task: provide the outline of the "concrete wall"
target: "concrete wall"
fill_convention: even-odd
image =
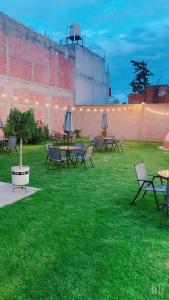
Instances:
[[[107,72],[105,70],[105,60],[101,57],[92,52],[88,49],[84,47],[77,45],[69,45],[68,48],[74,50],[75,54],[74,66],[75,86],[75,104],[95,104],[106,103],[108,98],[109,84],[109,80]]]
[[[139,104],[135,105],[109,105],[87,106],[76,106],[76,110],[74,116],[75,128],[82,129],[82,135],[88,136],[91,135],[93,136],[100,135],[102,130],[101,127],[101,120],[103,111],[106,111],[108,119],[109,126],[108,130],[108,134],[116,134],[117,137],[121,137],[127,140],[136,140],[159,141],[163,141],[165,136],[169,131],[169,104]]]

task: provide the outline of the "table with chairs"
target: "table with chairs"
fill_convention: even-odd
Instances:
[[[89,136],[89,144],[94,146],[94,149],[99,150],[116,150],[116,148],[119,152],[123,152],[123,149],[121,140],[116,138],[114,134],[103,137],[105,136],[97,136],[95,137]]]
[[[79,165],[84,165],[85,169],[87,165],[88,160],[90,163],[92,167],[93,165],[92,158],[91,158],[93,150],[93,146],[88,145],[87,149],[82,141],[78,141],[73,145],[59,145],[55,146],[54,144],[46,144],[45,147],[46,154],[45,165],[47,165],[49,169],[52,165],[57,167],[60,166],[65,166],[70,167],[71,165],[75,167],[75,168]]]

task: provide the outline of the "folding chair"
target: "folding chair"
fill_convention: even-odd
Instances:
[[[154,197],[157,207],[158,211],[160,209],[157,197],[157,193],[159,192],[164,193],[166,192],[166,185],[163,185],[162,179],[157,175],[153,176],[150,180],[148,177],[144,162],[142,162],[136,165],[135,163],[135,168],[137,179],[139,186],[139,188],[134,198],[131,203],[132,204],[134,204],[136,201],[141,192],[143,192],[143,194],[141,198],[139,199],[143,199],[145,196],[147,192],[153,192]],[[159,178],[161,182],[161,184],[156,184],[154,181],[155,178]]]

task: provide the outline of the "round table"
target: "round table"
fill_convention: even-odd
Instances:
[[[65,151],[66,152],[66,156],[68,160],[72,161],[71,156],[71,151],[76,151],[81,150],[81,148],[77,146],[73,146],[69,145],[71,146],[61,146],[57,147],[62,151]]]
[[[165,169],[167,170],[161,170],[157,172],[158,176],[162,177],[161,178],[166,180],[167,181],[166,196],[165,194],[166,203],[165,203],[169,208],[169,169]]]

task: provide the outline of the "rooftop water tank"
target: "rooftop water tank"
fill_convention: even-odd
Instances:
[[[71,25],[70,26],[70,34],[69,39],[73,41],[76,41],[81,40],[81,33],[80,24],[75,23]]]

